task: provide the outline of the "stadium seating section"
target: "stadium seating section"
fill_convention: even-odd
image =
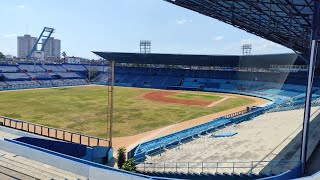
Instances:
[[[87,65],[61,64],[29,64],[9,65],[5,65],[1,64],[0,67],[0,90],[24,89],[31,88],[53,87],[60,86],[73,86],[89,84],[86,79]],[[101,66],[95,65],[94,68],[98,69],[98,71],[104,72],[109,68],[106,66]]]

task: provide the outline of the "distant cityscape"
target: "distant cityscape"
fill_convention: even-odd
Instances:
[[[33,47],[37,40],[37,38],[27,34],[23,35],[25,36],[18,36],[17,39],[17,57],[20,58],[27,58],[28,55],[31,51]],[[57,60],[61,58],[61,40],[57,39],[53,38],[55,37],[51,37],[49,38],[44,50],[44,58],[48,60],[49,59],[53,60]],[[29,57],[35,58],[35,53],[34,53]],[[44,41],[46,40],[42,39],[42,43],[44,43]]]
[[[41,39],[37,43],[37,37],[34,37],[28,34],[24,34],[23,36],[17,36],[17,56],[9,54],[4,55],[0,52],[0,63],[1,64],[5,63],[10,64],[14,64],[22,62],[26,62],[33,63],[31,62],[51,64],[52,63],[56,64],[65,63],[74,64],[89,63],[90,60],[86,58],[72,56],[68,56],[66,52],[61,51],[61,39],[56,39],[52,36],[46,39]],[[32,51],[35,45],[35,44],[40,45],[46,44],[45,45],[43,50]],[[101,61],[96,61],[91,63],[101,63],[102,59],[98,59]],[[30,55],[31,51],[33,53]]]

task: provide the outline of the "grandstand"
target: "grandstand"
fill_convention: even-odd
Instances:
[[[0,67],[0,90],[9,90],[16,89],[35,88],[48,87],[65,86],[84,85],[88,84],[85,71],[86,71],[85,65],[75,65],[53,64],[44,65],[40,64],[31,64],[23,63],[25,64],[13,65],[8,65],[2,64]],[[64,68],[65,65],[69,69]]]

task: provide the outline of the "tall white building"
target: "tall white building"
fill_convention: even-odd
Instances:
[[[44,51],[44,56],[45,58],[49,58],[60,59],[61,57],[61,41],[58,39],[54,39],[54,37],[50,37],[47,43],[46,44]],[[42,43],[46,42],[45,41],[43,38]]]
[[[17,56],[20,58],[26,58],[29,53],[32,49],[34,45],[36,42],[37,38],[33,37],[29,36],[31,35],[26,34],[23,36],[18,36],[17,39]],[[33,57],[33,56],[34,55],[30,56]]]

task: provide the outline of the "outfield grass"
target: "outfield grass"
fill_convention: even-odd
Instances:
[[[52,127],[60,128],[104,138],[106,129],[107,95],[106,87],[98,86],[86,86],[84,87],[56,88],[57,89],[41,89],[5,92],[0,93],[0,115],[24,120]],[[214,107],[210,107],[191,106],[150,101],[145,99],[140,95],[143,93],[153,91],[152,89],[126,88],[122,87],[115,87],[114,127],[114,136],[118,137],[138,134],[144,132],[179,122],[237,107],[253,103],[252,99],[242,97],[230,98]],[[197,98],[206,98],[209,93],[197,93]],[[223,97],[211,92],[209,98],[218,99]]]

